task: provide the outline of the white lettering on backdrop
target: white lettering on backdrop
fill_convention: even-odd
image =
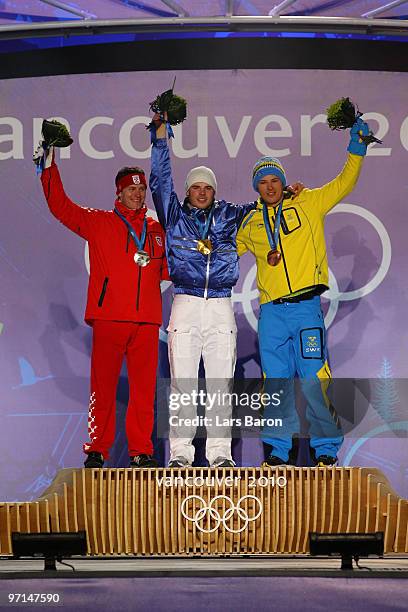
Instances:
[[[300,136],[300,154],[303,158],[312,156],[313,128],[326,122],[325,114],[312,115],[300,115],[298,122],[290,121],[282,115],[268,115],[258,118],[248,115],[242,116],[238,129],[232,130],[225,116],[199,116],[189,122],[189,128],[195,136],[187,147],[183,139],[183,125],[174,126],[174,138],[171,144],[174,156],[180,159],[197,158],[207,158],[211,152],[211,142],[209,142],[209,123],[214,122],[229,157],[236,158],[242,147],[247,146],[252,138],[256,148],[261,155],[271,155],[277,157],[284,157],[298,151],[289,147],[294,136]],[[128,118],[120,126],[113,116],[96,116],[86,119],[72,134],[83,154],[92,159],[104,160],[115,158],[115,153],[112,147],[116,143],[127,156],[136,159],[146,159],[150,157],[150,147],[148,135],[144,129],[151,119],[147,116],[136,116]],[[17,117],[0,117],[0,160],[13,159],[23,159],[29,153],[24,148],[24,130],[28,128]],[[385,139],[390,127],[389,119],[383,114],[376,112],[366,112],[363,117],[369,122],[375,136],[380,139]],[[30,155],[40,139],[42,118],[34,117],[31,125],[33,140]],[[392,148],[376,144],[369,147],[367,154],[371,156],[391,156]],[[403,149],[408,151],[408,117],[404,117],[400,129],[400,141]],[[100,134],[109,135],[109,147],[95,144]],[[60,149],[59,154],[62,159],[70,158],[70,148]],[[70,121],[62,117],[53,117],[65,124],[71,132]]]

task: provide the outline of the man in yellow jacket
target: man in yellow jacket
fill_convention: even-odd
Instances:
[[[296,375],[300,378],[303,392],[308,403],[306,416],[310,424],[311,445],[317,466],[336,465],[337,452],[343,441],[342,431],[337,415],[326,394],[327,386],[331,379],[326,342],[326,334],[319,296],[328,288],[328,266],[324,230],[325,215],[353,189],[357,181],[367,147],[361,137],[369,134],[368,125],[359,118],[351,129],[351,137],[346,164],[336,178],[319,188],[305,189],[294,199],[285,199],[286,174],[278,158],[264,157],[257,161],[253,169],[253,187],[259,194],[257,206],[243,221],[237,236],[237,249],[240,256],[248,250],[255,255],[257,267],[257,283],[260,295],[260,312],[258,330],[261,363],[266,382],[265,390],[271,394],[279,390],[281,401],[279,409],[266,406],[264,418],[280,417],[283,423],[282,427],[265,427],[261,439],[273,448],[264,465],[273,466],[287,464],[292,443],[292,435],[299,431],[299,420],[295,405],[293,380]]]

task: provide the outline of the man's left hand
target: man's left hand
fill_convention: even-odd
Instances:
[[[293,197],[297,197],[303,190],[305,187],[305,185],[301,182],[296,182],[286,187],[288,190],[293,193]]]

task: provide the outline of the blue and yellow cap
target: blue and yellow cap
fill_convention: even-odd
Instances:
[[[277,176],[281,181],[284,188],[286,185],[286,176],[285,171],[279,159],[265,156],[260,158],[255,164],[253,168],[252,175],[252,182],[254,190],[258,192],[258,183],[263,177],[271,174]]]

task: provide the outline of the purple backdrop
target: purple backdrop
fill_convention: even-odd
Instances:
[[[348,95],[355,100],[384,144],[371,147],[356,190],[328,216],[326,227],[332,290],[324,299],[332,369],[336,377],[372,378],[374,404],[358,427],[348,435],[340,457],[347,465],[373,465],[383,469],[399,493],[408,497],[407,418],[398,380],[408,376],[406,311],[407,307],[406,262],[408,123],[408,74],[319,71],[236,70],[177,72],[177,91],[189,101],[189,119],[177,128],[173,148],[174,181],[181,195],[186,172],[195,165],[211,165],[217,174],[220,196],[236,201],[251,201],[255,196],[250,183],[251,166],[260,155],[269,154],[281,157],[290,180],[300,179],[310,187],[319,186],[334,177],[344,164],[348,135],[330,131],[325,124],[324,109],[339,97]],[[156,72],[69,76],[2,81],[2,110],[0,120],[0,172],[3,195],[3,210],[0,234],[0,294],[1,500],[26,500],[37,497],[61,467],[82,465],[81,445],[86,436],[90,330],[82,321],[88,276],[85,243],[56,222],[48,212],[31,160],[33,143],[38,141],[42,117],[61,117],[69,126],[75,142],[59,163],[67,192],[75,201],[92,207],[111,208],[114,199],[113,178],[119,166],[135,163],[149,170],[148,102],[169,85],[174,75]],[[254,262],[249,254],[241,260],[241,278],[233,295],[239,331],[239,373],[246,377],[260,375],[256,344],[257,297]],[[244,440],[239,451],[244,465],[257,464],[261,456],[261,444],[254,440]],[[119,415],[123,415],[126,398],[125,372],[118,390]],[[165,331],[161,335],[161,374],[167,375]],[[167,324],[172,288],[164,287],[165,322]],[[124,460],[123,429],[119,428],[117,461]],[[375,390],[376,381],[387,379],[387,394],[384,385]],[[384,424],[393,417],[392,430]]]

